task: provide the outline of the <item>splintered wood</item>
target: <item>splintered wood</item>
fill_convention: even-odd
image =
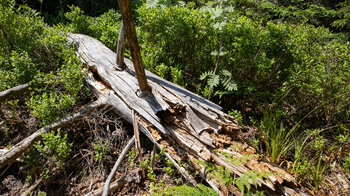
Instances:
[[[140,96],[138,84],[132,62],[125,58],[126,68],[123,72],[116,68],[115,59],[117,55],[98,41],[88,36],[77,34],[69,34],[70,41],[75,44],[77,53],[83,63],[89,68],[90,72],[87,77],[86,82],[98,98],[104,99],[112,107],[114,112],[130,123],[134,122],[131,110],[137,113],[140,130],[159,148],[163,148],[168,156],[175,162],[186,162],[190,164],[192,170],[197,170],[208,183],[221,194],[225,194],[228,190],[239,195],[238,189],[232,186],[224,187],[220,185],[219,180],[215,180],[213,175],[203,172],[203,163],[213,163],[229,170],[232,176],[237,178],[249,171],[262,172],[267,176],[256,180],[258,185],[257,190],[264,190],[269,193],[290,195],[297,194],[307,194],[300,187],[295,178],[284,170],[263,160],[261,155],[241,138],[240,126],[234,118],[222,112],[221,107],[177,85],[167,81],[150,72],[146,71],[147,79],[152,91],[151,95],[146,97]],[[184,172],[187,180],[197,183]],[[109,90],[103,90],[106,85]]]

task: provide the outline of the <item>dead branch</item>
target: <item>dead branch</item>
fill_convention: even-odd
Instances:
[[[145,178],[145,168],[143,168],[142,163],[143,163],[142,152],[140,141],[138,126],[138,118],[134,112],[135,111],[132,111],[133,115],[133,122],[134,134],[136,137],[135,143],[135,147],[138,153],[139,157],[139,161],[141,166],[142,172],[142,177]]]
[[[109,190],[112,191],[116,190],[122,187],[126,184],[127,180],[126,182],[126,177],[125,175],[121,177],[117,180],[111,183],[110,186]],[[100,196],[102,193],[104,189],[102,186],[101,188],[100,188],[85,195],[86,196]]]
[[[63,118],[57,121],[43,127],[32,134],[14,146],[8,151],[3,155],[0,158],[0,169],[8,164],[12,163],[15,159],[19,157],[22,153],[28,150],[35,142],[40,140],[42,137],[42,135],[50,130],[55,130],[57,129],[68,125],[74,121],[78,120],[78,119],[104,104],[104,102],[102,99],[98,99],[98,100],[81,109],[77,112],[72,115]]]
[[[10,99],[17,96],[21,95],[28,90],[30,86],[29,83],[24,84],[20,85],[17,86],[4,91],[0,92],[0,102]]]
[[[24,191],[21,195],[22,196],[26,196],[31,194],[40,184],[43,180],[43,176],[42,176],[37,180],[36,180],[34,184]]]
[[[135,69],[137,76],[139,87],[142,93],[146,93],[147,95],[150,91],[150,88],[147,82],[147,81],[140,51],[140,47],[137,40],[136,32],[134,24],[133,19],[131,8],[131,0],[118,0],[119,7],[121,11],[123,22],[125,26],[125,30],[127,35],[128,43],[134,63]]]
[[[114,175],[117,170],[117,169],[121,163],[123,159],[126,155],[127,153],[130,149],[132,145],[135,141],[135,134],[129,141],[119,156],[116,162],[105,183],[104,189],[102,194],[103,196],[107,196],[109,191],[111,181],[114,176]]]

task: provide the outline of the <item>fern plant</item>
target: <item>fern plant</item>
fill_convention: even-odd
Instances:
[[[242,195],[246,194],[251,195],[251,188],[253,184],[256,190],[257,187],[258,189],[258,181],[264,181],[262,180],[269,178],[267,177],[271,174],[270,172],[266,172],[253,170],[248,171],[244,173],[240,176],[239,177],[235,176],[232,176],[230,170],[221,166],[218,166],[213,163],[205,162],[200,161],[200,162],[204,167],[209,177],[213,176],[215,180],[221,184],[222,185],[230,186],[231,185],[235,186],[241,191]],[[231,158],[227,157],[227,159],[231,161],[229,162],[234,162],[232,156]],[[257,194],[259,194],[264,193],[254,190]]]
[[[224,69],[218,74],[215,73],[215,71],[211,71],[205,72],[200,76],[200,80],[206,80],[207,82],[208,87],[205,92],[205,96],[209,99],[210,99],[214,90],[214,88],[219,87],[220,87],[221,84],[223,90],[217,90],[214,94],[214,96],[217,95],[221,96],[227,94],[229,94],[236,90],[237,90],[237,85],[233,79],[232,77],[232,73],[229,71]]]

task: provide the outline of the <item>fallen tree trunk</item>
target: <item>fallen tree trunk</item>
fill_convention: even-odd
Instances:
[[[221,111],[221,107],[201,97],[146,71],[146,75],[152,92],[149,96],[140,96],[138,84],[132,62],[125,60],[127,67],[124,72],[116,68],[115,59],[117,55],[98,41],[88,36],[76,34],[69,34],[70,40],[75,43],[77,54],[90,71],[86,81],[97,97],[103,99],[112,107],[114,112],[130,123],[133,122],[132,110],[136,113],[139,119],[139,129],[160,148],[164,148],[166,153],[177,162],[187,162],[191,160],[189,164],[199,172],[206,163],[213,163],[218,166],[228,169],[232,176],[237,178],[244,175],[249,171],[260,175],[264,173],[264,177],[249,180],[249,183],[258,185],[257,189],[262,189],[269,193],[290,195],[297,194],[304,194],[305,192],[296,181],[294,177],[282,169],[269,163],[262,161],[259,153],[241,139],[240,128],[235,119]],[[205,176],[218,188],[221,180],[215,180],[213,176]],[[238,192],[231,187],[231,192]]]

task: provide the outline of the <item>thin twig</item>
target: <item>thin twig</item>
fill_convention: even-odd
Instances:
[[[142,151],[140,143],[139,133],[138,126],[138,117],[137,117],[135,112],[133,111],[132,110],[133,114],[133,120],[134,134],[136,137],[135,145],[136,145],[139,156],[139,159],[142,171],[142,177],[145,178],[145,172],[143,167],[142,166],[143,160],[142,155]]]
[[[135,134],[129,141],[127,144],[124,148],[117,160],[114,166],[107,179],[105,183],[104,189],[102,194],[103,196],[107,196],[109,191],[110,183],[114,175],[117,170],[117,169],[121,163],[123,159],[131,147],[135,140]]]

